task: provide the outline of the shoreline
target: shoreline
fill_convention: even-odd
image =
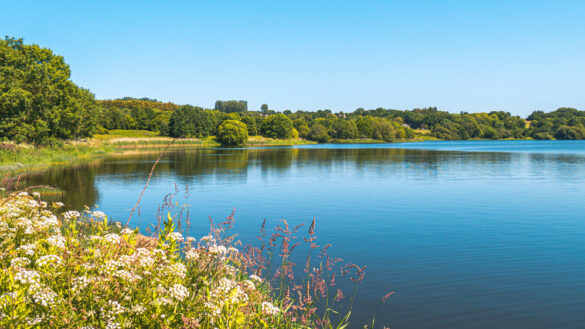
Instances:
[[[168,147],[173,150],[184,149],[197,149],[222,148],[221,144],[215,141],[214,137],[176,139],[173,144],[168,146],[175,139],[168,137],[155,136],[133,137],[128,137],[101,135],[97,135],[91,139],[82,141],[69,141],[60,146],[37,147],[26,144],[0,143],[0,186],[3,179],[39,172],[54,167],[83,164],[87,162],[96,161],[112,156],[157,153],[163,148]],[[303,139],[288,139],[284,140],[272,139],[259,136],[249,137],[248,143],[242,148],[248,148],[278,146],[317,145],[317,142]],[[407,140],[399,140],[390,142],[381,140],[366,139],[330,140],[329,144],[373,144],[396,143],[412,143],[428,141],[442,141],[430,136],[421,135]]]

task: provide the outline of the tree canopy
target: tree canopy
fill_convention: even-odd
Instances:
[[[62,57],[53,53],[50,49],[42,48],[37,45],[25,45],[22,39],[6,38],[0,41],[0,118],[0,138],[21,142],[29,142],[39,144],[48,144],[58,139],[71,139],[91,136],[96,124],[97,104],[93,95],[88,90],[76,86],[70,79],[70,69]]]

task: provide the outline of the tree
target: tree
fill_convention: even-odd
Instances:
[[[331,137],[329,136],[328,131],[326,127],[318,123],[313,125],[309,133],[308,134],[308,139],[319,142],[320,143],[325,143],[329,141]]]
[[[244,116],[246,117],[241,118],[241,121],[246,124],[248,131],[248,135],[251,136],[255,136],[258,134],[256,125],[256,121],[252,117],[248,116]]]
[[[248,137],[248,129],[245,123],[240,121],[232,120],[226,120],[219,126],[218,133],[218,141],[223,145],[229,146],[238,145],[242,145],[246,144]]]
[[[61,56],[54,54],[49,48],[42,48],[37,45],[25,45],[22,39],[6,38],[0,41],[0,119],[0,137],[20,142],[31,142],[37,144],[46,144],[51,143],[56,139],[67,139],[89,137],[96,126],[98,107],[93,95],[87,90],[77,86],[70,80],[70,69]]]
[[[261,107],[261,112],[264,113],[268,113],[269,109],[267,104],[262,104]]]
[[[301,118],[298,118],[294,120],[293,123],[294,128],[298,131],[299,136],[302,138],[306,138],[310,130],[308,125],[306,121],[305,120]]]
[[[279,113],[280,114],[271,115],[264,119],[261,127],[261,131],[263,136],[273,138],[284,139],[291,138],[292,134],[293,126],[292,120],[283,114]]]
[[[218,100],[215,104],[215,110],[217,110],[226,113],[230,113],[239,112],[237,113],[247,112],[247,101],[243,100],[234,100],[222,101]]]
[[[213,122],[209,114],[201,108],[185,105],[173,112],[169,120],[168,131],[170,137],[196,137],[200,138],[209,136],[213,128]]]
[[[355,122],[343,119],[334,119],[331,125],[331,137],[338,139],[350,139],[358,137],[358,129]]]

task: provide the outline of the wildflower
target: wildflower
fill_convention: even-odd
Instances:
[[[115,244],[113,243],[118,243],[121,241],[121,237],[117,234],[113,233],[111,233],[104,236],[104,240],[105,242]]]
[[[195,241],[197,240],[193,237],[187,237],[186,240],[187,243],[190,244],[197,242]]]
[[[263,313],[269,315],[275,315],[279,313],[280,311],[280,309],[272,304],[268,302],[264,301],[261,306],[262,310]]]
[[[222,256],[226,254],[227,252],[227,250],[225,246],[221,245],[213,245],[209,247],[209,252],[212,254],[214,254]]]
[[[167,275],[174,276],[181,278],[184,278],[186,275],[186,268],[183,264],[179,263],[175,263],[167,267],[165,271]]]
[[[189,249],[185,254],[185,258],[187,261],[191,261],[196,260],[199,258],[199,254],[196,250],[192,249]]]
[[[64,249],[65,247],[65,243],[66,241],[64,237],[59,235],[55,235],[48,238],[47,241],[51,246],[61,249]]]
[[[46,256],[42,256],[36,261],[36,265],[41,267],[51,263],[58,264],[62,263],[61,262],[61,258],[59,256],[53,255],[44,255]]]
[[[183,301],[189,294],[187,288],[180,284],[174,284],[169,290],[170,296],[175,299],[179,301]]]
[[[135,231],[129,228],[124,228],[120,233],[123,235],[132,235],[134,232]]]
[[[91,216],[98,219],[103,219],[107,218],[106,214],[104,212],[100,211],[95,211],[93,212],[92,212]]]
[[[131,312],[135,314],[142,314],[146,311],[145,307],[140,304],[139,304],[132,306]]]
[[[88,279],[88,278],[84,276],[79,276],[81,277],[77,277],[72,280],[72,289],[74,292],[85,289],[88,285],[89,283],[93,281],[93,279]]]
[[[249,276],[250,279],[258,282],[262,282],[262,279],[258,276],[253,274]]]
[[[177,232],[173,232],[168,235],[168,237],[169,239],[174,241],[183,242],[184,240],[183,235],[181,233]]]
[[[11,267],[24,267],[30,264],[30,259],[25,257],[18,257],[11,260]]]
[[[69,211],[62,214],[65,219],[69,219],[78,218],[80,217],[80,213],[77,211]]]
[[[19,269],[14,278],[17,281],[24,284],[30,284],[38,282],[40,278],[40,276],[37,272],[33,270]]]
[[[246,281],[243,281],[243,285],[247,288],[251,290],[255,290],[255,285],[252,281],[248,280],[244,280]]]
[[[54,208],[60,208],[64,206],[64,203],[62,202],[54,202],[53,205]]]
[[[200,238],[200,241],[206,242],[210,242],[211,243],[215,241],[214,237],[212,235],[208,235],[206,236],[202,236],[204,237]]]
[[[49,288],[38,285],[34,285],[30,287],[33,292],[32,297],[34,302],[43,306],[47,307],[53,305],[58,296],[58,295]]]
[[[40,197],[40,193],[38,192],[33,192],[32,195],[34,197],[38,197],[36,198]]]

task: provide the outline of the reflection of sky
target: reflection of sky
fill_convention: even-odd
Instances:
[[[427,144],[411,144],[411,149],[379,149],[377,144],[358,149],[354,146],[335,145],[268,150],[250,150],[246,153],[216,150],[190,158],[189,152],[173,158],[177,161],[191,161],[197,168],[182,168],[178,176],[171,162],[164,164],[153,178],[142,200],[140,216],[135,215],[133,222],[142,227],[151,222],[163,196],[174,191],[175,181],[183,188],[188,182],[190,191],[188,199],[181,192],[177,201],[190,204],[191,234],[197,237],[207,233],[209,215],[220,221],[236,209],[236,231],[244,241],[252,241],[263,219],[267,218],[272,225],[284,217],[293,225],[316,218],[318,239],[333,244],[333,252],[344,259],[368,266],[368,277],[355,311],[358,316],[366,314],[376,298],[388,290],[397,290],[388,310],[377,316],[378,324],[388,320],[396,328],[459,327],[463,328],[574,327],[585,320],[585,284],[582,279],[585,268],[585,183],[584,142],[559,142],[560,147],[553,152],[542,145],[557,145],[549,142],[504,142],[503,152],[493,152],[494,146],[502,142],[471,142],[469,148],[477,150],[485,148],[488,152],[461,152],[461,141],[432,147],[450,149],[442,152],[418,149]],[[116,169],[117,174],[97,173],[95,182],[104,211],[124,221],[144,185],[150,166],[149,162],[141,170],[132,172]]]

